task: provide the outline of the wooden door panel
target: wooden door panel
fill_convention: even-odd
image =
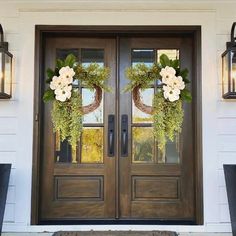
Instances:
[[[103,189],[104,181],[103,176],[61,176],[63,177],[58,176],[54,176],[54,184],[55,200],[68,200],[79,201],[88,201],[92,200],[103,201],[104,197],[103,198],[104,192],[104,187]]]
[[[107,152],[107,132],[108,114],[115,114],[116,110],[115,100],[116,90],[113,93],[103,94],[102,118],[97,121],[89,117],[89,122],[83,122],[86,129],[94,130],[91,134],[96,134],[102,143],[102,151],[99,153],[103,156],[95,160],[88,159],[89,152],[83,154],[82,147],[88,143],[79,144],[77,152],[73,154],[68,143],[60,141],[53,133],[52,123],[50,117],[51,104],[45,104],[43,112],[44,114],[43,150],[41,180],[41,200],[40,216],[42,221],[49,220],[55,220],[72,219],[76,220],[81,219],[115,218],[115,177],[116,173],[115,168],[116,157],[108,157]],[[66,57],[68,53],[73,53],[81,63],[97,62],[111,68],[111,78],[108,82],[108,86],[115,88],[116,80],[116,71],[115,64],[116,44],[114,39],[84,38],[63,38],[58,37],[54,38],[48,38],[46,42],[45,55],[45,68],[54,68],[56,58]],[[94,129],[99,129],[103,131],[97,134]],[[91,92],[89,96],[94,96]],[[101,63],[101,56],[103,57]]]
[[[170,177],[142,176],[133,176],[132,179],[132,201],[151,200],[151,201],[160,200],[171,200],[175,199],[175,200],[179,199],[180,195],[179,191],[180,187],[180,181],[178,177],[172,178],[174,177]]]
[[[127,114],[129,118],[129,155],[126,157],[120,157],[120,167],[119,171],[120,177],[120,217],[122,218],[176,220],[177,219],[193,220],[195,212],[194,185],[194,160],[193,143],[192,104],[184,105],[185,115],[183,126],[183,130],[179,140],[175,147],[177,151],[173,151],[173,144],[168,143],[169,150],[163,158],[155,146],[158,142],[151,137],[151,132],[147,133],[147,128],[151,129],[152,125],[152,121],[149,117],[135,109],[132,100],[131,93],[127,93],[121,97],[120,110],[121,114]],[[120,64],[121,72],[120,81],[123,89],[127,83],[125,76],[125,68],[139,62],[146,63],[148,66],[158,61],[160,54],[169,52],[169,56],[179,57],[182,68],[187,67],[189,71],[189,79],[192,80],[192,39],[187,37],[183,38],[177,36],[172,38],[120,38]],[[145,152],[135,154],[138,155],[134,159],[135,145],[141,150],[145,145],[149,145],[150,149],[144,148]],[[151,87],[147,92],[143,91],[143,99],[150,103],[151,98],[147,99],[152,92]],[[145,157],[152,155],[152,159]],[[139,139],[135,137],[138,133]],[[125,106],[122,101],[126,101]]]

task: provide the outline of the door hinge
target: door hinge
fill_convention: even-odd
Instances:
[[[38,122],[39,118],[39,114],[37,112],[35,115],[35,121]]]

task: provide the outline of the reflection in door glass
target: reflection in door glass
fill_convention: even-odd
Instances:
[[[157,50],[157,62],[159,62],[160,58],[160,57],[162,54],[166,54],[169,58],[173,60],[178,59],[179,59],[179,50],[177,49],[159,49],[161,50]]]
[[[179,138],[177,138],[177,140],[175,142],[167,141],[165,151],[166,152],[162,153],[158,152],[158,163],[161,163],[176,164],[180,163],[180,157],[179,142]]]
[[[103,101],[102,99],[100,106],[94,111],[88,114],[84,115],[83,119],[83,123],[103,123]],[[82,91],[83,106],[84,106],[88,105],[92,103],[94,99],[94,91],[92,91],[89,89],[83,88]]]
[[[103,127],[84,127],[84,129],[82,135],[82,141],[81,145],[82,149],[81,154],[81,163],[103,163]]]
[[[104,50],[102,49],[81,49],[81,61],[84,66],[87,66],[91,63],[95,63],[95,62],[101,66],[104,66]]]
[[[141,111],[134,105],[134,101],[132,104],[132,122],[135,123],[152,123],[153,121],[152,116]],[[152,106],[153,97],[154,93],[154,89],[153,88],[149,88],[142,91],[140,91],[141,97],[142,100],[144,104],[151,106]]]
[[[131,57],[132,65],[133,66],[139,63],[143,63],[148,66],[150,66],[154,63],[155,59],[155,53],[154,49],[132,49],[132,53]]]
[[[153,129],[150,127],[133,127],[132,130],[132,159],[133,163],[153,162],[154,150],[154,142]]]

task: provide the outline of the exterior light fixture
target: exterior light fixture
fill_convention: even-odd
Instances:
[[[232,25],[231,32],[231,41],[226,43],[226,50],[222,55],[222,95],[224,99],[236,99],[236,44],[234,34],[236,22],[235,21]]]
[[[0,23],[0,99],[7,99],[11,98],[12,94],[12,60],[13,56],[8,50],[8,42],[4,42],[4,35],[2,27]]]

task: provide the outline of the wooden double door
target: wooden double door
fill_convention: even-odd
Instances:
[[[103,99],[99,108],[93,112],[84,116],[83,124],[84,130],[76,153],[72,153],[71,148],[66,141],[62,142],[56,133],[54,135],[50,114],[51,104],[44,104],[42,120],[43,128],[41,137],[40,178],[39,217],[41,222],[60,221],[76,222],[82,220],[134,220],[150,220],[194,222],[196,217],[194,139],[193,115],[194,115],[193,103],[184,105],[185,116],[182,133],[174,143],[168,141],[165,153],[161,154],[157,148],[157,140],[154,139],[152,131],[152,117],[138,110],[132,102],[131,93],[124,93],[124,88],[128,82],[125,76],[126,68],[139,62],[151,65],[159,60],[159,56],[163,53],[167,54],[170,58],[180,58],[181,66],[189,69],[189,79],[192,80],[193,51],[192,38],[177,36],[173,37],[50,37],[45,42],[44,58],[45,68],[54,67],[56,58],[65,58],[69,53],[73,53],[77,58],[79,62],[85,65],[94,62],[110,68],[111,74],[108,84],[113,92],[103,93]],[[155,83],[153,86],[141,92],[144,103],[151,105],[153,95],[155,91]],[[82,87],[83,105],[87,105],[93,100],[94,92],[85,87]],[[44,91],[45,81],[41,81]]]

